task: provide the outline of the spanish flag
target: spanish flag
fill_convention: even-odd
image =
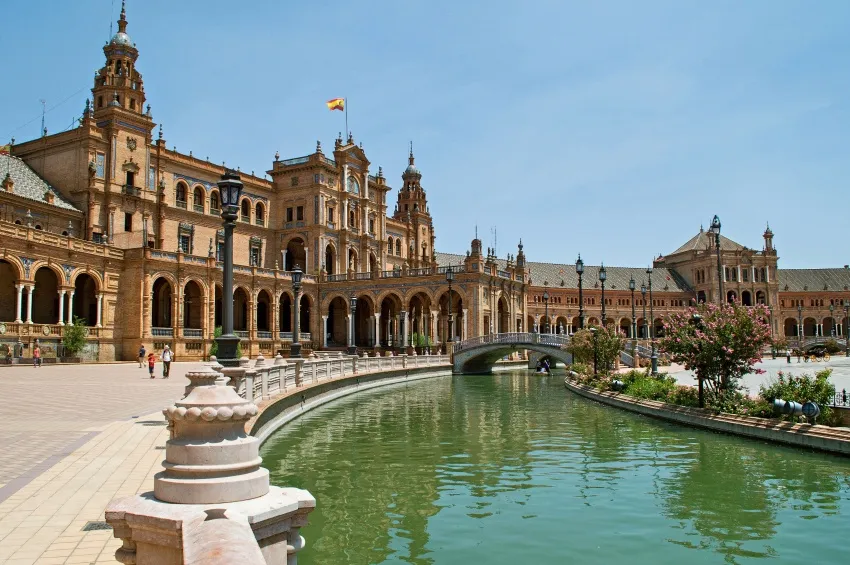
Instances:
[[[326,102],[328,109],[332,111],[337,110],[344,111],[345,107],[345,98],[335,98]]]

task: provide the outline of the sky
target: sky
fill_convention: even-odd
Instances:
[[[850,262],[847,185],[850,178],[850,1],[730,0],[655,0],[468,2],[433,0],[342,2],[319,0],[309,2],[192,0],[130,0],[127,6],[128,32],[141,54],[137,62],[156,124],[161,124],[168,147],[257,173],[270,169],[276,150],[284,159],[310,154],[320,139],[327,154],[345,125],[343,113],[327,111],[326,99],[347,98],[349,129],[365,150],[375,172],[380,164],[391,187],[400,186],[410,140],[423,176],[440,251],[463,253],[477,230],[484,247],[495,246],[500,257],[516,252],[521,238],[529,260],[572,264],[579,252],[587,264],[639,266],[680,246],[718,214],[724,235],[748,247],[762,249],[764,228],[769,221],[783,268],[840,267]],[[65,131],[81,113],[120,9],[120,0],[30,0],[6,6],[0,52],[5,53],[0,101],[0,143],[39,136],[43,98],[48,132]]]

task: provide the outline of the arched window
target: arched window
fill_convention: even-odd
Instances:
[[[401,256],[401,240],[397,238],[395,245],[395,253],[397,256]]]
[[[176,202],[178,207],[186,208],[188,188],[186,184],[182,182],[178,182],[176,186]]]
[[[353,176],[349,176],[347,180],[347,188],[348,192],[355,194],[359,194],[360,190],[359,184],[357,180]]]
[[[203,188],[199,186],[195,186],[193,193],[193,207],[196,212],[204,213],[204,208],[205,192]]]
[[[243,199],[241,203],[241,220],[244,222],[250,222],[250,205],[248,199]]]
[[[356,218],[354,210],[350,210],[349,213],[348,223],[348,227],[351,228],[356,227]]]
[[[394,251],[393,244],[393,238],[389,236],[387,244],[388,252],[389,254],[393,254],[393,249]]]
[[[258,202],[255,207],[255,223],[258,225],[264,225],[264,209],[263,204]]]
[[[210,196],[210,208],[211,212],[218,212],[220,209],[220,202],[219,195],[217,191],[213,191]]]

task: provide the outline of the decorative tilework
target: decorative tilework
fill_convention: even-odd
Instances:
[[[25,272],[25,277],[28,278],[30,277],[30,267],[34,264],[35,260],[30,258],[25,257],[21,257],[21,260],[24,266]]]

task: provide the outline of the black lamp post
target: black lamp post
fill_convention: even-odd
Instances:
[[[350,355],[356,355],[357,347],[356,349],[355,337],[356,315],[357,299],[355,296],[351,296],[349,301],[350,307],[349,340],[347,352]],[[402,325],[403,323],[403,317],[402,319]]]
[[[715,236],[715,242],[717,258],[717,264],[718,284],[719,290],[718,303],[722,305],[725,299],[723,295],[723,277],[721,261],[720,233],[721,225],[719,218],[716,214],[711,221],[710,230]]]
[[[543,329],[542,333],[549,333],[548,305],[549,297],[548,289],[544,290],[543,299],[545,308],[545,312],[544,319],[545,323],[542,329]]]
[[[648,284],[650,308],[650,315],[651,323],[650,327],[651,349],[651,371],[652,375],[657,375],[657,363],[658,359],[656,350],[655,337],[654,315],[653,310],[652,287],[651,274],[652,276],[652,267],[651,265],[647,267],[646,272],[648,280]]]
[[[635,280],[631,276],[629,283],[629,289],[631,293],[632,319],[632,334],[631,336],[632,340],[635,340],[637,336],[636,324],[635,305],[635,301],[634,296],[636,285]]]
[[[595,327],[591,327],[590,331],[592,335],[593,346],[594,358],[594,376],[597,376],[598,372],[598,340],[597,335],[598,329]]]
[[[454,275],[452,267],[448,266],[446,270],[446,280],[449,286],[448,309],[448,336],[446,342],[448,343],[453,342],[453,335],[454,331],[453,326],[453,320],[452,301],[453,295],[452,290],[452,286]]]
[[[850,316],[848,316],[848,311],[850,311],[850,300],[845,299],[843,303],[845,316],[844,326],[842,328],[845,340],[845,356],[850,358],[850,336],[848,336],[848,324],[850,321]]]
[[[238,360],[236,354],[240,338],[233,333],[233,233],[239,210],[239,202],[243,187],[240,176],[231,170],[226,170],[217,183],[221,197],[221,217],[223,221],[224,233],[223,290],[222,335],[216,338],[218,358],[218,362],[224,366],[238,366]]]
[[[607,273],[603,263],[600,267],[598,274],[599,279],[601,283],[601,298],[602,302],[601,307],[602,327],[605,328],[606,326],[606,314],[605,291],[605,282],[607,278]]]
[[[645,282],[641,286],[643,313],[645,335],[644,339],[648,338],[649,332],[646,311],[646,298],[647,288]]]
[[[698,403],[700,408],[704,408],[704,388],[702,376],[698,372],[697,376],[698,380]],[[703,321],[701,315],[695,313],[692,317],[692,321],[697,331],[702,330],[703,328]],[[701,349],[701,342],[697,341],[699,345],[697,347]]]
[[[579,253],[579,255],[575,265],[576,272],[578,275],[579,306],[579,329],[584,329],[584,307],[583,300],[582,277],[584,269],[584,265]]]
[[[302,277],[303,273],[298,265],[296,264],[290,274],[292,280],[294,300],[293,317],[293,340],[290,349],[290,358],[301,358],[300,330],[300,294],[302,282]]]

